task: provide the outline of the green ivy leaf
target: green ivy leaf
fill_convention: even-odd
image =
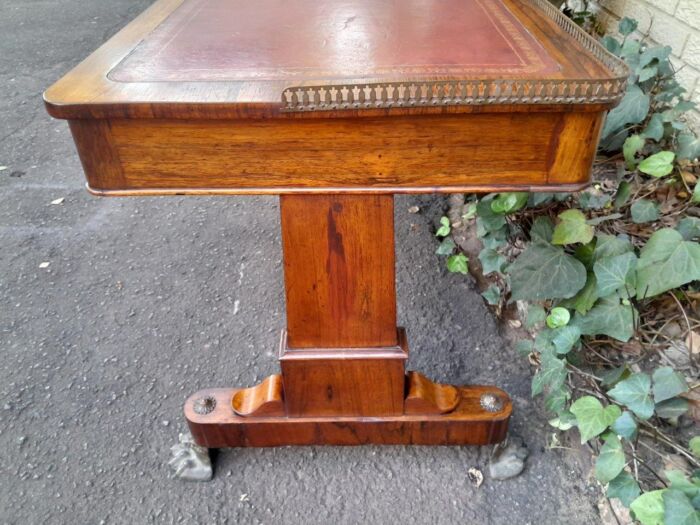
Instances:
[[[554,193],[546,192],[538,192],[536,193],[530,193],[528,201],[528,207],[533,208],[539,207],[543,204],[550,202],[554,197]]]
[[[700,458],[700,436],[695,436],[689,440],[689,448],[693,454],[695,456]]]
[[[628,200],[631,194],[631,190],[632,188],[629,182],[625,181],[621,181],[618,186],[618,189],[613,203],[615,208],[619,208],[625,204]]]
[[[646,199],[639,199],[633,203],[630,209],[631,213],[632,221],[637,224],[646,223],[656,221],[659,217],[659,207],[656,202]]]
[[[508,244],[507,239],[507,234],[505,226],[497,230],[480,235],[481,240],[484,247],[493,249],[497,249],[503,247]],[[477,219],[477,227],[479,223],[479,219]]]
[[[700,493],[700,479],[697,475],[697,471],[693,475],[693,481],[689,480],[681,470],[665,470],[664,474],[670,483],[670,488],[681,491],[689,497],[693,498]]]
[[[559,388],[566,380],[566,368],[562,359],[550,359],[546,366],[543,361],[542,369],[533,376],[532,381],[532,398],[546,391],[550,392]]]
[[[595,463],[595,477],[602,483],[607,483],[616,478],[624,468],[625,464],[625,457],[620,439],[615,434],[606,440]]]
[[[669,489],[664,492],[663,496],[665,525],[700,525],[700,511],[696,511],[688,497],[682,491],[673,489]]]
[[[643,68],[649,65],[655,60],[659,62],[666,60],[670,57],[672,50],[671,46],[649,46],[641,54],[639,60],[639,67]]]
[[[653,234],[642,249],[637,267],[637,297],[642,298],[648,298],[678,287],[692,281],[700,279],[700,244],[683,240],[682,235],[677,231],[670,228],[663,228]]]
[[[466,212],[462,215],[462,218],[466,221],[470,220],[476,216],[477,212],[477,203],[475,202],[469,202],[467,206]]]
[[[676,397],[680,394],[688,391],[688,387],[683,376],[672,368],[667,366],[658,368],[654,372],[652,377],[654,384],[653,386],[654,400],[657,403]]]
[[[623,153],[627,166],[627,170],[633,170],[636,165],[636,156],[643,148],[645,144],[645,138],[637,133],[628,137],[623,144]]]
[[[546,321],[547,326],[551,329],[554,329],[566,326],[569,322],[571,318],[569,311],[565,308],[561,307],[556,307],[551,310],[549,315],[547,316]]]
[[[533,241],[540,240],[548,243],[551,242],[554,229],[552,222],[548,216],[538,216],[533,222],[530,232],[530,236]]]
[[[507,214],[513,213],[525,207],[528,201],[529,193],[525,192],[511,192],[507,193],[500,193],[491,201],[490,205],[491,209],[494,213]]]
[[[456,246],[452,238],[450,237],[445,237],[437,248],[435,254],[443,256],[447,255],[451,255]]]
[[[639,64],[639,56],[641,49],[641,42],[635,39],[626,39],[622,46],[621,54],[623,58],[630,67],[632,69],[636,69]]]
[[[553,331],[548,329],[544,329],[537,332],[535,338],[535,347],[541,354],[553,357],[555,356],[555,352],[554,347],[551,341]]]
[[[621,366],[607,371],[602,375],[601,386],[608,387],[612,386],[621,380],[630,376],[630,372],[626,365]]]
[[[664,525],[664,509],[663,494],[666,490],[657,490],[649,492],[645,492],[638,497],[630,504],[630,508],[633,513],[635,518],[643,525]]]
[[[560,302],[560,305],[570,309],[574,309],[578,313],[582,315],[586,314],[591,309],[592,309],[599,297],[597,290],[597,283],[595,275],[591,271],[587,275],[586,285],[573,297]]]
[[[689,408],[689,403],[686,399],[678,397],[666,400],[661,402],[656,405],[655,410],[656,415],[659,417],[670,420],[675,420],[687,412]]]
[[[581,438],[581,444],[585,443],[592,438],[597,436],[606,430],[620,415],[621,411],[616,405],[610,405],[604,408],[598,399],[592,396],[583,396],[575,401],[570,408],[571,413],[575,415]]]
[[[692,203],[696,203],[700,202],[700,184],[696,184],[694,188],[693,193],[691,197],[691,201]]]
[[[545,397],[544,402],[546,410],[553,413],[558,414],[565,410],[568,401],[570,397],[570,393],[566,387],[562,385],[550,391]]]
[[[594,233],[594,228],[587,223],[585,215],[580,210],[574,209],[563,211],[559,216],[560,221],[555,227],[552,239],[552,244],[559,245],[565,245],[577,243],[587,244],[593,239]]]
[[[608,498],[616,498],[620,500],[625,507],[629,507],[632,502],[641,494],[641,490],[638,484],[632,475],[625,471],[622,471],[617,477],[611,480],[607,488],[607,494]]]
[[[601,299],[586,315],[576,315],[575,320],[576,325],[580,327],[582,335],[590,335],[603,334],[623,342],[627,341],[634,335],[635,329],[635,324],[638,315],[634,307],[629,304],[621,303],[620,299],[614,296]]]
[[[659,141],[663,138],[664,132],[663,119],[661,114],[655,112],[651,117],[646,127],[643,132],[644,137],[657,141]]]
[[[468,274],[468,259],[465,255],[460,253],[461,254],[452,255],[448,257],[446,266],[449,271],[455,273]]]
[[[611,429],[619,436],[631,441],[634,439],[637,433],[637,425],[636,421],[631,413],[625,410],[620,417],[612,424]]]
[[[436,232],[436,236],[440,237],[444,237],[450,234],[451,230],[451,226],[448,217],[444,216],[439,220],[441,225]]]
[[[648,66],[643,68],[639,71],[639,75],[638,80],[641,83],[655,77],[658,73],[658,66]]]
[[[609,112],[603,129],[602,136],[607,137],[612,133],[616,132],[628,124],[639,124],[645,119],[649,111],[650,105],[650,97],[642,91],[640,87],[635,84],[630,84],[624,96],[619,105]]]
[[[638,417],[644,420],[648,419],[653,415],[654,409],[654,404],[651,393],[651,379],[646,373],[637,373],[620,382],[611,390],[608,393],[614,400],[626,406]]]
[[[700,139],[690,132],[679,133],[677,140],[678,141],[677,152],[678,159],[686,159],[691,161],[700,158]]]
[[[483,272],[484,276],[494,272],[500,272],[507,261],[505,257],[492,249],[486,248],[480,252],[478,257],[482,265]]]
[[[602,43],[609,52],[617,56],[619,56],[621,52],[622,47],[620,42],[612,36],[606,36],[602,38]]]
[[[546,318],[546,311],[542,306],[534,304],[529,304],[527,308],[527,313],[525,323],[525,327],[529,329],[533,328],[539,324],[544,322]]]
[[[493,212],[491,205],[493,198],[492,196],[487,196],[480,200],[477,205],[477,226],[483,228],[484,231],[489,232],[493,232],[501,229],[506,223],[505,215]]]
[[[581,336],[580,327],[570,325],[569,326],[565,326],[556,330],[552,338],[552,342],[558,354],[565,354],[571,351],[575,344],[577,344]]]
[[[565,365],[563,361],[547,353],[541,353],[541,367],[537,374],[532,378],[532,395],[533,397],[547,390],[549,392],[556,390],[562,387],[567,377],[567,373]]]
[[[581,192],[578,198],[579,206],[583,209],[602,209],[610,202],[611,198],[608,194],[604,193],[594,188],[587,191]]]
[[[634,32],[637,29],[638,23],[637,21],[628,17],[625,17],[620,20],[618,27],[619,32],[624,36],[627,36]]]
[[[700,219],[693,217],[686,217],[681,219],[677,225],[676,230],[680,233],[684,240],[692,240],[700,237]],[[700,184],[696,185],[696,189],[700,187]]]
[[[663,177],[670,174],[673,170],[673,162],[675,158],[675,153],[668,151],[661,151],[641,161],[638,166],[638,169],[642,172],[657,178]]]
[[[597,236],[596,247],[594,253],[594,258],[597,260],[601,258],[619,255],[633,251],[633,247],[629,239],[621,236],[616,236],[605,234],[601,234]]]
[[[581,262],[585,266],[587,270],[591,270],[595,260],[594,256],[595,252],[596,239],[595,239],[589,243],[576,246],[574,253],[574,257]]]
[[[500,288],[496,285],[492,284],[481,294],[483,298],[487,301],[488,304],[492,305],[496,305],[500,303],[501,293]]]
[[[584,266],[573,257],[565,253],[563,249],[543,242],[537,241],[532,243],[514,262],[509,268],[511,284],[512,299],[537,300],[573,297],[586,283],[586,271]]]
[[[576,426],[576,420],[575,416],[568,411],[562,411],[557,417],[550,420],[547,422],[553,427],[563,431],[567,431]]]
[[[634,295],[635,285],[635,271],[637,263],[637,258],[633,252],[628,252],[623,254],[610,257],[604,257],[597,260],[594,264],[593,268],[597,282],[597,291],[600,296],[607,296],[621,289],[626,290],[630,290]]]

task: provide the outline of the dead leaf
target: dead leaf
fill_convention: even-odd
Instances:
[[[632,525],[635,521],[631,518],[629,509],[625,508],[618,498],[608,499],[604,497],[597,504],[602,525]]]
[[[686,337],[685,342],[688,349],[690,349],[692,354],[700,354],[700,333],[696,331],[690,331]]]
[[[412,206],[408,208],[408,212],[412,214],[414,214],[419,213],[420,209],[418,206]]]
[[[690,471],[690,467],[686,458],[680,455],[676,454],[667,454],[664,460],[663,473],[663,477],[666,477],[665,474],[666,471],[676,470],[680,470],[686,473]]]
[[[692,172],[685,170],[681,170],[680,174],[684,182],[687,184],[693,185],[697,182],[697,178]]]
[[[636,340],[632,340],[626,343],[625,343],[620,347],[620,351],[625,354],[632,355],[636,356],[641,355],[643,348],[640,342]]]
[[[484,477],[482,472],[476,468],[473,467],[468,470],[467,476],[470,482],[478,489],[483,483]]]
[[[689,401],[689,409],[686,415],[692,418],[696,421],[700,421],[700,392],[697,388],[696,390],[691,390],[688,392],[679,395]]]
[[[540,364],[540,360],[539,356],[536,352],[532,352],[528,354],[528,361],[531,365],[535,366],[539,366]]]

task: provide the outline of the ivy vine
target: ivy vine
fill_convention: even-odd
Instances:
[[[700,525],[700,436],[680,441],[679,421],[688,416],[691,403],[699,404],[698,362],[692,351],[700,349],[700,257],[700,184],[697,177],[700,142],[682,118],[695,105],[684,98],[685,92],[676,79],[669,46],[651,46],[633,36],[638,24],[627,17],[618,24],[622,40],[607,36],[602,41],[609,51],[622,58],[633,70],[623,101],[607,115],[599,150],[606,156],[597,163],[595,186],[578,194],[512,192],[469,197],[461,219],[474,225],[483,248],[478,255],[481,271],[492,283],[482,294],[486,302],[501,309],[517,303],[525,312],[524,326],[532,331],[533,338],[519,342],[517,350],[538,366],[532,381],[532,396],[543,396],[545,408],[552,413],[551,425],[562,432],[577,430],[581,441],[597,449],[595,476],[606,488],[608,498],[618,498],[643,525]],[[687,366],[679,367],[656,359],[664,320],[657,313],[674,309],[685,325]],[[450,236],[452,226],[445,216],[437,233],[442,240],[437,250],[450,271],[467,273],[469,260]],[[685,468],[669,469],[660,476],[642,457],[640,446],[666,448],[685,460]]]

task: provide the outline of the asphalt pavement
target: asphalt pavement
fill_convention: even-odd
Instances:
[[[591,478],[589,458],[579,452],[546,448],[551,433],[539,404],[530,400],[528,364],[501,337],[497,324],[468,278],[448,274],[435,254],[434,225],[444,211],[445,199],[438,196],[409,196],[396,198],[397,274],[400,325],[408,327],[411,351],[409,365],[438,381],[457,383],[495,383],[509,392],[516,402],[512,431],[525,439],[531,452],[523,475],[507,481],[490,480],[487,471],[490,447],[319,447],[222,450],[217,454],[215,480],[197,485],[169,478],[169,449],[185,426],[181,412],[187,395],[206,386],[249,386],[277,370],[276,349],[280,329],[285,325],[278,204],[276,197],[193,197],[100,199],[87,195],[81,169],[66,122],[52,120],[43,110],[41,92],[146,7],[147,0],[0,0],[0,205],[0,524],[270,523],[283,524],[598,524],[596,505],[600,492]],[[483,470],[487,480],[477,489],[466,477],[470,466]],[[422,210],[416,215],[407,212],[414,204]]]

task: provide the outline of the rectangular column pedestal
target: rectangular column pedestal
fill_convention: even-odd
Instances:
[[[209,448],[253,446],[399,444],[440,445],[484,445],[504,440],[512,407],[507,394],[494,387],[440,385],[417,373],[404,371],[409,349],[405,331],[396,327],[393,196],[389,195],[286,195],[281,197],[281,216],[288,329],[283,335],[280,352],[281,374],[270,376],[257,385],[244,389],[211,389],[197,393],[186,402],[185,414],[196,443]]]

